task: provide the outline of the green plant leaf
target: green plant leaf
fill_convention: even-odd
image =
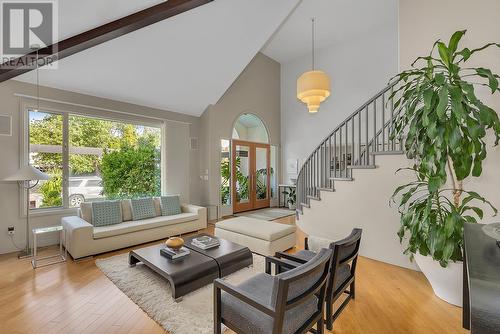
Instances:
[[[475,177],[479,177],[482,173],[482,164],[481,160],[475,159],[474,162],[472,173],[473,176]]]
[[[434,176],[429,178],[428,188],[431,193],[435,192],[440,188],[441,184],[441,179],[438,177],[437,177]]]
[[[499,85],[498,81],[497,76],[492,73],[491,70],[483,68],[478,68],[476,69],[475,69],[477,74],[482,77],[487,78],[488,78],[489,82],[488,84],[492,91],[492,93],[496,93],[494,92],[498,89]]]
[[[450,147],[452,150],[453,151],[460,146],[462,137],[461,134],[460,128],[455,126],[451,128],[451,132],[449,135],[448,140]]]
[[[448,46],[449,52],[450,54],[454,54],[456,52],[459,42],[466,32],[466,30],[461,30],[463,31],[456,31],[451,37]]]
[[[452,215],[448,215],[446,218],[444,227],[444,231],[446,235],[448,238],[451,237],[455,228],[455,222]]]
[[[435,76],[435,81],[437,85],[443,85],[445,83],[446,79],[443,73],[436,73]]]
[[[445,115],[448,104],[448,89],[446,85],[440,89],[439,94],[439,102],[436,108],[436,113],[439,119],[443,119]]]
[[[448,66],[450,62],[450,53],[448,49],[444,43],[442,42],[438,42],[437,44],[440,57],[441,57],[441,59],[446,66]]]

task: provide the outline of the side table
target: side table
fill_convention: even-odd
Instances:
[[[67,247],[65,247],[63,253],[63,238],[66,242],[66,234],[63,226],[60,225],[56,226],[46,227],[40,228],[36,228],[32,230],[33,236],[33,257],[31,262],[34,269],[41,267],[63,262],[65,262],[67,258]],[[59,233],[59,253],[54,255],[43,257],[37,257],[37,237],[44,234],[53,233],[57,232]],[[37,262],[41,260],[51,259],[53,258],[57,258],[59,259],[40,265]]]

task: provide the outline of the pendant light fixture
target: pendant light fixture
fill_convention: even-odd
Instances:
[[[325,101],[330,94],[330,79],[325,72],[315,69],[315,19],[312,17],[312,70],[304,73],[297,79],[297,98],[307,105],[310,114],[318,112],[321,102]]]

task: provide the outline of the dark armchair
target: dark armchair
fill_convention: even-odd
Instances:
[[[316,247],[327,247],[333,250],[333,254],[325,301],[326,303],[326,310],[325,314],[326,326],[328,330],[333,330],[333,323],[347,305],[351,299],[355,299],[355,276],[357,260],[361,240],[362,230],[355,227],[348,237],[338,241],[332,242],[325,239],[312,237],[305,240],[305,249],[293,254],[277,252],[275,257],[267,258],[266,271],[270,272],[270,263],[274,262],[277,268],[277,272],[281,272],[295,268],[315,257],[316,253],[308,249],[310,245],[313,241]],[[334,304],[344,293],[348,296],[334,313]]]
[[[324,322],[323,317],[324,300],[326,293],[326,285],[331,261],[332,251],[324,249],[307,262],[289,271],[273,276],[264,273],[259,274],[236,286],[231,285],[220,279],[214,280],[214,333],[221,334],[221,324],[225,324],[229,328],[240,334],[298,334],[307,333],[317,323],[317,333],[323,333]]]

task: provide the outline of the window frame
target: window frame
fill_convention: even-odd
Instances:
[[[157,122],[151,122],[150,118],[144,116],[144,122],[128,120],[123,120],[118,117],[103,117],[97,116],[93,113],[86,113],[79,110],[63,110],[40,104],[39,110],[42,112],[61,115],[63,119],[62,140],[62,199],[63,205],[58,207],[36,208],[29,210],[31,216],[42,216],[58,214],[62,215],[75,213],[79,208],[69,206],[69,183],[70,173],[69,158],[70,154],[69,149],[69,118],[72,116],[85,117],[115,122],[158,128],[161,134],[160,145],[160,177],[161,183],[160,190],[162,194],[165,193],[166,184],[165,175],[165,143],[164,145],[166,120],[151,118]],[[20,167],[29,164],[30,144],[30,121],[29,113],[38,107],[31,99],[28,101],[20,101],[20,125],[21,136],[20,145],[21,149],[20,160]],[[26,217],[27,201],[27,196],[26,191],[20,191],[20,217]],[[139,115],[133,115],[139,118]]]

